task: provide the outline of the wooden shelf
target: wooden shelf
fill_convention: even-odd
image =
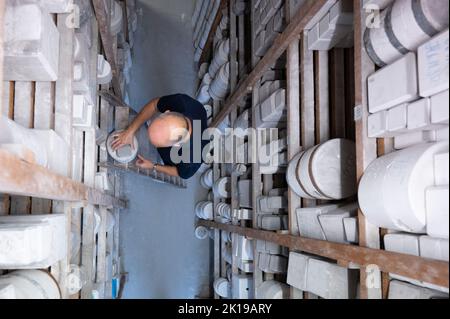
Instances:
[[[231,93],[214,117],[210,127],[217,127],[227,116],[231,115],[232,125],[239,114],[239,102],[251,94],[253,112],[257,103],[259,82],[265,71],[285,53],[287,62],[286,69],[287,88],[286,88],[288,119],[287,123],[288,159],[290,160],[303,149],[309,148],[333,138],[345,138],[356,140],[358,183],[367,166],[379,156],[393,151],[391,139],[368,139],[367,134],[368,105],[367,100],[367,77],[375,71],[375,67],[365,52],[363,37],[365,30],[366,13],[360,0],[354,0],[354,32],[355,44],[353,49],[335,49],[328,51],[309,51],[307,43],[307,30],[317,23],[336,1],[306,1],[298,12],[290,19],[284,32],[278,36],[263,58],[253,57],[253,68],[249,75],[237,81],[232,71],[231,81],[232,87]],[[334,260],[341,266],[360,270],[360,298],[378,299],[387,298],[389,285],[389,272],[416,280],[449,288],[449,263],[410,255],[389,252],[382,249],[382,237],[387,231],[370,224],[360,210],[358,214],[359,232],[359,245],[347,245],[299,237],[296,210],[301,207],[313,207],[322,202],[302,199],[288,188],[289,235],[257,229],[257,197],[263,194],[260,189],[270,187],[271,180],[262,176],[257,162],[252,167],[254,218],[252,228],[244,223],[222,224],[215,222],[201,221],[197,224],[215,229],[216,233],[222,231],[234,233],[256,240],[263,240],[276,243],[293,251],[303,252]],[[255,249],[254,274],[255,294],[261,281],[272,279],[273,275],[262,272],[258,267]],[[290,298],[315,297],[291,287]],[[374,279],[372,287],[367,287],[367,273],[370,269]],[[238,179],[232,176],[232,192],[237,186]],[[232,201],[233,208],[240,207],[233,196]],[[230,61],[236,61],[235,55],[231,54]],[[230,21],[234,22],[236,17],[230,17]]]

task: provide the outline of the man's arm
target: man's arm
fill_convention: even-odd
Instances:
[[[161,172],[171,176],[179,177],[178,169],[176,167],[172,166],[165,166],[157,164],[155,168],[155,164],[151,161],[146,159],[142,156],[138,154],[138,158],[136,162],[136,165],[141,168],[150,169],[154,169],[158,172]]]
[[[126,130],[122,132],[117,134],[114,141],[111,146],[115,150],[125,145],[131,145],[134,147],[133,143],[133,139],[135,134],[143,124],[149,120],[157,111],[157,106],[160,98],[156,98],[151,101],[140,111],[138,115],[129,126]]]

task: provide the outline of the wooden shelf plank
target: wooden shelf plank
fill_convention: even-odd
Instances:
[[[2,170],[0,170],[0,193],[35,197],[60,201],[77,202],[85,202],[96,205],[109,206],[114,206],[122,208],[126,208],[126,200],[118,199],[63,176],[54,173],[45,168],[35,164],[31,164],[23,161],[19,158],[3,150],[0,150],[0,161],[2,164]]]
[[[363,247],[329,242],[289,235],[285,235],[273,232],[259,230],[237,226],[221,224],[209,221],[199,221],[198,225],[230,232],[238,234],[253,239],[265,240],[291,249],[308,253],[338,261],[342,264],[348,264],[359,265],[365,267],[370,265],[378,267],[381,272],[393,273],[413,279],[449,288],[449,263],[441,261],[432,260],[419,257]]]

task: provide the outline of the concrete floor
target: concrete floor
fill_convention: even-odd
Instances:
[[[188,190],[181,190],[171,186],[154,182],[147,178],[135,175],[124,175],[124,195],[129,199],[130,207],[120,215],[120,239],[123,270],[129,273],[129,280],[125,286],[123,298],[194,298],[198,296],[208,296],[210,277],[210,252],[211,244],[209,240],[200,241],[194,237],[195,214],[194,209],[195,203],[207,197],[207,192],[199,186],[199,175],[188,181]],[[192,32],[191,17],[194,7],[195,0],[138,0],[138,8],[142,8],[143,15],[139,17],[139,26],[136,34],[133,56],[132,82],[129,88],[131,105],[137,112],[152,98],[174,93],[184,93],[194,95],[196,76],[193,63]]]

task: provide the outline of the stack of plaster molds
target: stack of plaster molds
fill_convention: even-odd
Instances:
[[[216,219],[218,220],[216,221],[223,223],[227,223],[231,222],[231,217],[232,213],[231,211],[231,207],[229,204],[221,202],[222,203],[218,203],[216,208],[217,210],[218,215]]]
[[[239,206],[245,208],[251,208],[253,207],[252,200],[252,181],[250,180],[240,180],[238,183],[239,202]]]
[[[355,202],[351,204],[333,204],[307,208],[298,208],[296,211],[297,219],[299,227],[299,233],[304,237],[346,244],[357,243],[358,241],[358,234],[357,221],[356,217],[358,206]]]
[[[411,52],[392,63],[386,66],[369,77],[369,110],[371,114],[368,121],[368,136],[374,138],[394,138],[394,148],[399,149],[404,149],[417,144],[437,141],[448,140],[449,122],[449,110],[448,106],[449,92],[449,55],[448,48],[449,32],[447,30],[418,47],[417,53]]]
[[[2,134],[0,134],[0,147],[9,151],[23,159],[32,163],[36,163],[47,168],[56,173],[66,176],[68,171],[67,162],[68,164],[70,154],[68,144],[52,130],[42,130],[25,128],[19,125],[15,122],[3,116],[0,116],[0,127]]]
[[[255,46],[254,53],[258,56],[262,57],[267,51],[273,43],[277,36],[282,33],[285,27],[285,12],[284,1],[280,0],[263,0],[255,2],[255,7],[251,9],[254,10],[254,28],[255,32],[254,36],[255,40]]]
[[[263,146],[260,150],[260,154],[258,154],[260,165],[260,170],[261,174],[270,175],[285,172],[288,163],[287,156],[287,139],[288,138],[284,137],[279,139],[273,140]]]
[[[53,214],[49,215],[18,215],[0,216],[0,269],[40,269],[49,267],[65,257],[67,254],[66,218],[64,214]]]
[[[282,128],[286,126],[287,111],[286,106],[286,92],[285,90],[286,82],[282,80],[284,73],[284,68],[283,63],[277,63],[266,72],[262,78],[258,99],[259,103],[255,109],[256,125],[257,128]]]
[[[214,21],[220,7],[220,0],[198,0],[192,18],[192,25],[194,29],[194,37],[193,39],[194,43],[195,53],[194,59],[197,63],[200,59]],[[224,10],[224,15],[227,15],[225,8]]]
[[[358,271],[351,270],[323,260],[317,259],[308,255],[292,252],[289,256],[287,283],[292,286],[303,291],[307,291],[313,293],[318,296],[327,299],[352,299],[356,297],[358,276]]]
[[[56,281],[51,274],[43,270],[19,270],[0,276],[0,299],[62,299],[61,291]]]
[[[59,56],[59,44],[60,36],[55,24],[51,16],[46,9],[40,6],[38,2],[33,2],[25,0],[9,0],[6,4],[6,8],[4,20],[4,80],[11,81],[56,81],[58,76]]]
[[[420,1],[410,0],[391,1],[385,0],[374,0],[365,5],[370,10],[374,9],[373,5],[379,5],[380,9],[384,9],[376,20],[373,27],[367,28],[364,36],[366,51],[374,63],[381,67],[388,65],[410,52],[414,52],[421,45],[440,32],[448,28],[449,2],[445,0],[437,0],[433,1],[421,0]]]
[[[446,238],[436,238],[404,233],[395,233],[384,236],[385,250],[390,251],[417,256],[425,258],[449,262],[449,245],[448,234]],[[410,286],[410,288],[417,287],[416,289],[421,289],[418,287],[424,287],[449,294],[448,288],[442,287],[424,282],[419,281],[395,274],[390,273],[390,277],[394,279],[410,283],[415,286]]]
[[[253,245],[253,241],[245,237],[236,234],[232,234],[232,253],[237,262],[238,268],[245,272],[250,273],[248,272],[253,272],[253,265],[254,256]]]
[[[196,216],[201,219],[208,220],[213,220],[213,203],[210,201],[202,201],[196,204],[195,210]]]
[[[110,83],[112,79],[112,70],[110,64],[106,60],[104,56],[99,54],[98,56],[97,65],[97,84],[102,85],[104,85]]]
[[[356,154],[354,142],[346,139],[332,139],[322,144],[318,145],[296,155],[289,164],[286,176],[288,184],[293,191],[302,198],[328,200],[342,200],[351,197],[357,193],[356,178]]]
[[[327,51],[333,48],[346,48],[353,47],[353,1],[349,0],[339,0],[321,20],[320,22],[315,25],[312,29],[308,31],[308,46],[309,50],[316,50]]]
[[[200,179],[200,183],[203,188],[207,189],[211,189],[213,185],[213,173],[212,169],[207,169],[202,175]]]

